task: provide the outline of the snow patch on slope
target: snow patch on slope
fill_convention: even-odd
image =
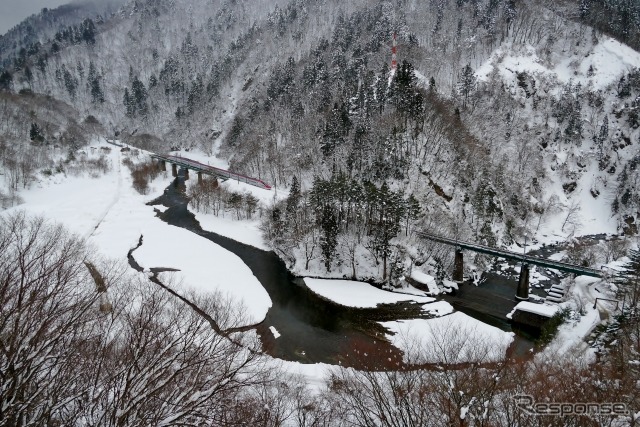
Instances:
[[[552,63],[539,57],[534,47],[529,45],[522,51],[515,50],[511,44],[505,44],[499,47],[476,71],[477,78],[482,81],[489,81],[489,76],[495,69],[507,81],[515,79],[515,72],[525,72],[542,77],[543,76],[557,79],[561,83],[565,84],[569,82],[580,83],[584,86],[590,85],[597,90],[602,90],[618,80],[623,72],[628,71],[635,67],[640,69],[640,53],[621,43],[607,36],[602,35],[599,41],[587,55],[563,55],[561,60],[556,63]],[[592,74],[588,73],[591,66]]]

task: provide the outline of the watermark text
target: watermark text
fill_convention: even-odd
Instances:
[[[530,415],[539,416],[560,416],[583,415],[591,416],[595,415],[606,416],[625,416],[630,414],[625,403],[597,403],[593,402],[589,403],[573,402],[536,402],[532,396],[521,394],[513,396],[518,408]]]

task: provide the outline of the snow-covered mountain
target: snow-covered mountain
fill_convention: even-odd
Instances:
[[[275,232],[273,244],[299,259],[303,240],[319,232],[325,241],[330,228],[335,228],[334,263],[347,265],[345,240],[374,235],[376,228],[392,231],[381,236],[385,248],[396,235],[399,249],[413,229],[422,228],[504,246],[530,238],[542,242],[599,232],[636,232],[640,214],[638,190],[640,81],[637,27],[640,19],[637,4],[616,5],[607,1],[556,2],[524,1],[316,1],[149,0],[128,2],[118,9],[73,8],[42,12],[3,36],[1,87],[14,98],[42,95],[74,107],[67,120],[100,128],[108,135],[117,134],[147,149],[196,148],[225,157],[232,168],[262,178],[278,186],[290,187],[295,176],[306,199],[317,199],[299,211],[306,223],[319,224],[317,230],[299,229],[300,218],[284,218],[283,225],[294,233]],[[35,140],[42,144],[61,140],[61,131],[52,129],[36,107],[26,122],[6,122],[0,130],[9,144],[20,145]],[[392,34],[397,34],[399,69],[390,71]],[[371,184],[377,201],[369,203],[352,194]],[[388,254],[377,241],[373,252]],[[385,214],[388,204],[401,207]],[[385,184],[389,200],[380,198]],[[327,208],[323,230],[322,207]],[[418,201],[411,214],[409,202]],[[369,214],[357,216],[366,207]]]
[[[0,63],[4,66],[11,66],[12,61],[20,61],[40,52],[43,43],[47,43],[55,37],[56,33],[73,26],[77,26],[87,19],[100,22],[112,15],[126,0],[105,0],[99,1],[83,0],[74,2],[52,9],[45,7],[38,13],[31,16],[16,25],[5,34],[0,34]]]
[[[22,425],[221,425],[328,426],[339,425],[494,426],[569,425],[635,425],[639,417],[640,259],[637,234],[640,209],[640,4],[637,0],[354,0],[118,0],[44,10],[15,27],[0,39],[0,427]],[[523,252],[535,246],[540,256],[598,268],[593,277],[558,276],[537,267],[497,261],[483,286],[446,280],[452,265],[453,248],[420,239],[419,230]],[[253,187],[239,179],[225,181],[179,171],[150,160],[151,151],[167,152],[262,179],[272,186]],[[542,328],[536,346],[504,322],[522,315]],[[514,274],[529,282],[532,302],[515,303],[508,284]],[[477,284],[489,260],[466,251],[463,263]],[[440,291],[451,292],[474,307],[443,298]]]

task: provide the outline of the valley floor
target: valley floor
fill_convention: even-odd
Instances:
[[[25,202],[4,212],[22,211],[42,216],[63,224],[74,232],[84,237],[103,255],[124,262],[129,251],[137,246],[142,235],[142,244],[132,254],[146,272],[155,267],[174,269],[178,271],[162,273],[163,282],[186,296],[192,291],[204,293],[220,291],[245,306],[243,325],[252,325],[262,322],[272,303],[270,297],[248,267],[234,254],[213,243],[186,230],[166,224],[155,215],[165,208],[145,204],[162,193],[174,179],[167,172],[151,183],[147,195],[140,195],[132,187],[130,170],[123,164],[123,156],[130,156],[103,141],[97,141],[86,150],[90,153],[105,153],[111,163],[110,172],[100,177],[55,175],[41,178],[20,194]],[[453,310],[450,304],[425,295],[422,291],[409,287],[396,294],[360,282],[314,279],[307,278],[305,282],[311,291],[338,304],[351,307],[370,307],[402,301],[410,301],[421,304],[424,314],[434,318],[383,322],[391,342],[404,352],[406,360],[428,363],[437,362],[438,354],[415,354],[416,348],[423,349],[426,343],[453,343],[454,337],[470,334],[490,347],[492,359],[502,358],[513,339],[513,333],[507,333]],[[557,342],[549,347],[549,352],[567,352],[572,347],[580,347],[583,355],[589,354],[583,339],[599,323],[602,307],[594,309],[594,283],[577,280],[575,288],[584,313],[562,327]],[[268,250],[259,228],[259,218],[247,221],[234,220],[229,213],[226,217],[194,213],[203,228],[263,250]],[[309,383],[321,385],[330,367],[323,364],[306,365],[293,362],[283,362],[291,372],[303,374]],[[265,204],[288,195],[283,191],[264,191],[240,183],[226,182],[235,191],[249,191]],[[460,343],[459,363],[473,352]],[[272,328],[276,340],[281,333]]]

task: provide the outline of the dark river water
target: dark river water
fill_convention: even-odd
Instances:
[[[403,358],[401,352],[383,339],[384,329],[376,322],[420,317],[420,305],[407,303],[384,306],[376,309],[353,309],[340,306],[320,298],[308,290],[301,279],[293,277],[284,264],[273,252],[267,252],[202,229],[192,213],[188,209],[183,176],[179,176],[165,191],[163,195],[152,201],[149,205],[163,205],[169,209],[157,215],[168,224],[189,230],[206,238],[239,256],[265,288],[273,303],[264,321],[256,327],[265,351],[274,357],[306,363],[320,362],[375,369],[387,369],[397,367]],[[516,304],[513,299],[516,283],[498,276],[498,280],[487,281],[483,286],[462,285],[456,296],[444,298],[460,311],[506,331],[512,331],[511,325],[504,316]],[[513,356],[525,356],[534,345],[527,335],[517,336],[510,351]],[[504,289],[505,299],[497,301],[490,296],[492,289]],[[475,289],[485,288],[489,293],[479,298]],[[282,335],[276,339],[270,330],[271,325]]]

